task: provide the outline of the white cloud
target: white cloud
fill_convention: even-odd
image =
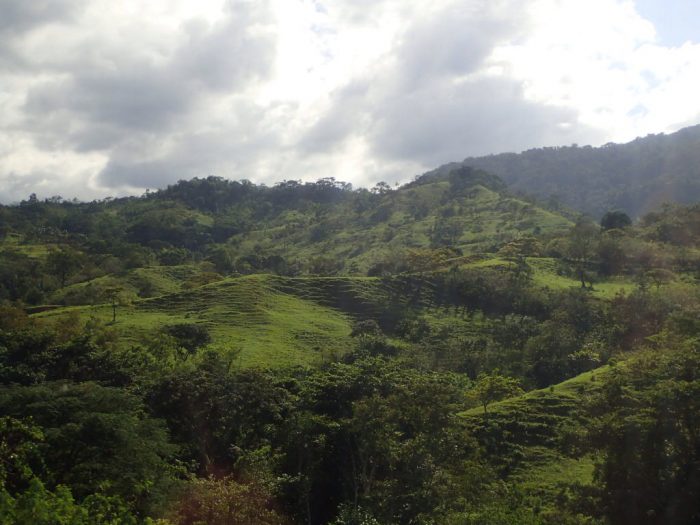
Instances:
[[[408,178],[441,163],[474,155],[546,145],[627,140],[651,132],[669,131],[700,120],[700,104],[694,91],[700,83],[700,44],[689,43],[674,49],[659,44],[653,24],[639,15],[631,1],[617,0],[371,0],[262,0],[153,1],[63,0],[31,6],[23,0],[3,0],[0,9],[0,201],[19,199],[34,190],[43,197],[58,193],[86,198],[158,187],[183,178],[213,174],[265,182],[295,178],[311,179],[331,175],[360,184]]]
[[[626,141],[647,133],[672,131],[700,120],[700,100],[690,94],[700,83],[700,44],[687,43],[682,48],[668,48],[659,44],[653,24],[636,13],[633,2],[606,0],[539,0],[531,5],[532,31],[523,40],[497,47],[491,59],[503,68],[507,75],[522,82],[526,86],[525,95],[528,100],[546,104],[556,104],[576,108],[579,123],[601,130],[605,140]]]

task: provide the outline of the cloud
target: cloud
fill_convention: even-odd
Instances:
[[[0,0],[0,34],[19,34],[29,31],[34,28],[48,23],[66,21],[75,17],[84,3],[84,0],[34,0],[30,1]]]
[[[157,135],[145,142],[132,141],[113,151],[108,162],[97,178],[100,183],[112,187],[152,188],[161,187],[179,180],[198,176],[221,175],[236,179],[250,178],[250,174],[260,171],[260,161],[268,156],[275,158],[270,152],[281,148],[278,131],[274,127],[274,122],[265,122],[264,110],[242,100],[237,106],[228,108],[236,117],[222,121],[212,128],[172,135],[168,141],[164,141]]]
[[[518,151],[540,144],[559,144],[599,138],[593,131],[575,125],[577,117],[576,111],[569,108],[544,105],[525,100],[521,85],[507,79],[485,75],[458,82],[446,82],[407,94],[398,94],[377,109],[371,132],[371,140],[376,152],[384,157],[414,159],[428,166],[443,163],[448,159],[458,159],[468,156],[484,155],[493,152],[496,143],[501,151]]]
[[[86,55],[75,61],[70,71],[33,86],[29,89],[24,107],[25,125],[37,130],[38,143],[45,148],[73,148],[79,151],[112,150],[122,142],[132,140],[134,134],[161,134],[166,141],[169,134],[184,131],[180,127],[188,124],[188,117],[195,110],[206,111],[206,98],[214,94],[224,93],[229,95],[244,90],[252,80],[267,76],[274,51],[274,43],[268,35],[255,33],[256,24],[264,21],[265,12],[249,4],[233,2],[225,18],[213,26],[195,20],[183,28],[180,42],[170,56],[146,57],[137,50],[125,49],[119,46],[106,47],[96,56],[87,48],[80,49]]]
[[[691,43],[671,48],[659,44],[653,25],[626,0],[361,0],[164,0],[111,2],[107,0],[0,0],[0,201],[16,199],[29,189],[47,197],[56,193],[84,198],[138,192],[195,176],[218,175],[270,183],[283,179],[312,179],[330,175],[359,184],[408,179],[439,164],[470,156],[539,146],[626,140],[651,132],[667,131],[700,120],[700,104],[692,89],[700,83],[700,45]]]
[[[498,71],[491,71],[489,59],[496,47],[525,35],[533,22],[519,2],[461,2],[447,5],[430,16],[416,19],[402,31],[388,63],[384,62],[336,92],[331,107],[300,141],[300,146],[309,153],[342,147],[343,141],[360,137],[366,141],[374,154],[383,160],[411,162],[426,168],[452,160],[503,150],[519,150],[541,144],[557,144],[600,139],[600,135],[588,127],[578,125],[576,108],[527,100],[522,84]]]

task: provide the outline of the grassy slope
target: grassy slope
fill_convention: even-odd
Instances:
[[[532,276],[534,284],[540,287],[555,290],[561,290],[569,288],[580,288],[580,282],[573,278],[557,273],[557,259],[542,257],[528,257],[527,262],[533,271]],[[620,293],[628,293],[634,290],[637,285],[629,278],[616,277],[603,281],[599,281],[595,283],[592,291],[593,295],[600,298],[609,299]],[[507,266],[511,263],[496,256],[488,256],[479,260],[465,264],[464,267],[478,268]]]
[[[426,247],[431,245],[431,233],[441,214],[461,225],[462,233],[453,245],[467,254],[491,250],[520,234],[532,234],[535,230],[544,234],[565,231],[571,224],[567,219],[510,196],[504,196],[481,185],[474,186],[467,195],[455,196],[451,194],[449,182],[440,181],[399,190],[384,197],[379,207],[366,211],[352,210],[345,206],[337,206],[320,219],[295,212],[286,213],[268,227],[234,237],[231,243],[242,252],[254,252],[256,248],[268,253],[279,253],[291,260],[305,260],[318,255],[329,256],[345,262],[344,273],[364,274],[372,263],[408,248]],[[324,234],[312,240],[309,235],[310,228],[322,223],[327,229]],[[388,216],[382,220],[371,220],[377,208],[388,209]],[[429,210],[425,216],[415,215],[417,202]]]
[[[341,312],[314,302],[282,291],[272,285],[273,277],[257,275],[233,279],[228,279],[187,291],[180,291],[155,298],[135,301],[131,306],[118,308],[116,327],[122,337],[123,344],[135,344],[164,325],[178,323],[202,323],[210,329],[213,337],[212,348],[226,352],[237,351],[240,365],[278,366],[315,364],[330,356],[322,354],[322,349],[332,347],[341,353],[350,346],[351,319]],[[70,312],[77,312],[82,318],[93,316],[106,322],[111,321],[112,308],[108,305],[61,308],[37,315],[41,318],[51,321]]]
[[[329,347],[337,354],[346,351],[353,344],[349,336],[353,318],[381,318],[410,306],[417,308],[437,329],[441,326],[467,334],[479,330],[478,319],[465,320],[447,310],[434,309],[430,287],[415,288],[403,281],[411,277],[399,277],[392,280],[366,277],[306,277],[288,278],[269,275],[256,275],[227,279],[189,290],[182,290],[182,282],[199,271],[194,266],[152,267],[133,270],[121,277],[109,276],[67,287],[56,296],[57,300],[68,297],[78,297],[86,286],[105,287],[117,284],[135,293],[140,280],[146,278],[152,284],[154,299],[135,299],[129,307],[119,307],[116,325],[125,344],[135,344],[164,325],[183,322],[204,323],[213,334],[212,348],[227,351],[238,351],[241,365],[283,366],[297,364],[314,364],[330,358]],[[530,259],[536,283],[553,288],[577,287],[578,282],[555,274],[552,259]],[[102,305],[59,308],[36,315],[48,320],[54,320],[69,312],[76,312],[84,318],[94,316],[106,322],[111,321],[112,311],[110,305]],[[595,293],[604,298],[625,290],[632,284],[623,282],[597,283]],[[487,258],[467,265],[482,266],[509,264],[499,258]]]
[[[6,237],[0,239],[0,251],[14,252],[22,254],[34,259],[44,260],[50,251],[58,245],[47,243],[39,243],[25,242],[21,235],[13,233],[9,233]]]
[[[533,278],[536,284],[543,287],[548,287],[552,289],[561,289],[575,287],[580,287],[580,282],[576,279],[558,274],[556,270],[556,260],[549,258],[528,258],[528,264],[533,268]],[[600,298],[612,298],[619,293],[629,293],[635,289],[636,285],[630,278],[619,277],[615,277],[607,280],[594,283],[593,290],[593,294]]]
[[[53,293],[49,300],[53,304],[61,304],[76,305],[94,302],[89,300],[92,295],[96,295],[101,290],[114,286],[120,287],[133,296],[144,296],[151,297],[174,293],[182,290],[184,284],[188,279],[202,272],[196,265],[182,265],[180,266],[158,266],[137,268],[127,271],[123,276],[108,275],[70,285]],[[148,293],[144,294],[144,283],[148,283]],[[91,287],[95,292],[91,293]]]
[[[576,483],[583,485],[592,485],[595,458],[573,452],[566,453],[563,444],[566,432],[575,431],[577,425],[585,425],[586,421],[581,408],[586,399],[595,393],[610,370],[609,365],[587,372],[549,388],[533,391],[489,405],[487,417],[480,406],[458,414],[479,438],[497,464],[500,454],[517,459],[514,463],[501,465],[511,481],[515,483],[529,496],[551,504],[564,485]],[[494,450],[492,438],[497,435],[498,448]]]

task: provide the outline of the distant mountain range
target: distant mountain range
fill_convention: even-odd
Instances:
[[[700,125],[686,128],[672,134],[649,135],[625,144],[607,144],[601,147],[582,146],[552,147],[533,149],[520,153],[505,153],[480,157],[470,157],[459,163],[450,163],[425,175],[428,177],[445,174],[460,165],[475,167],[500,176],[512,190],[521,191],[555,203],[559,203],[598,218],[608,210],[619,209],[636,218],[665,202],[692,203],[700,201]]]

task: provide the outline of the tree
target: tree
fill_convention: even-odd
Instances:
[[[501,400],[505,398],[522,394],[523,390],[519,385],[519,380],[497,374],[481,374],[478,378],[476,384],[470,394],[483,406],[485,418],[488,415],[487,408],[490,403]]]
[[[332,276],[337,274],[342,269],[343,263],[335,258],[324,256],[317,256],[309,260],[309,272],[311,275],[328,276]]]
[[[371,337],[383,335],[378,323],[373,319],[365,319],[367,320],[358,321],[354,323],[351,334],[350,333],[351,337]]]
[[[195,354],[197,350],[211,342],[211,336],[208,329],[204,326],[190,323],[181,323],[164,327],[163,331],[174,338],[179,346],[182,348],[183,352],[180,352],[180,356],[184,361],[190,356]]]
[[[515,239],[502,247],[499,251],[499,255],[508,261],[512,263],[512,279],[516,282],[523,281],[528,282],[532,274],[532,269],[526,261],[526,257],[540,257],[542,247],[536,238],[529,236],[524,236]]]
[[[114,286],[106,289],[105,288],[104,295],[111,305],[112,309],[112,323],[116,322],[117,307],[131,305],[133,297],[123,288],[118,286]]]
[[[579,220],[569,231],[566,253],[567,258],[573,265],[580,281],[582,288],[586,288],[586,281],[591,282],[587,275],[587,271],[593,262],[596,254],[599,232],[593,223],[583,220]]]
[[[0,458],[4,458],[0,462],[0,490],[5,489],[12,491],[32,478],[42,466],[40,447],[44,439],[42,431],[30,422],[21,420],[11,417],[0,417]]]
[[[390,193],[392,191],[391,186],[387,183],[383,181],[379,181],[370,191],[374,194],[383,195]]]
[[[174,525],[196,525],[200,524],[215,525],[283,525],[289,522],[275,510],[271,494],[262,484],[254,482],[242,483],[229,478],[217,479],[210,477],[203,479],[196,479],[191,482],[179,499],[174,509],[168,517]]]
[[[59,280],[61,284],[61,288],[65,287],[67,278],[81,268],[80,258],[78,253],[71,249],[62,249],[58,250],[54,250],[49,253],[46,260],[46,264],[48,271],[54,274]]]
[[[173,468],[169,462],[176,448],[168,443],[167,432],[162,422],[149,417],[140,398],[122,389],[101,386],[94,383],[71,384],[62,382],[23,387],[0,389],[0,412],[12,418],[30,420],[45,435],[40,445],[47,476],[54,486],[60,484],[70,486],[76,497],[82,498],[95,492],[97,487],[105,487],[106,493],[122,497],[143,511],[166,494],[173,481]]]
[[[39,478],[33,478],[30,482],[27,489],[14,495],[0,488],[0,521],[3,525],[16,524],[49,525],[63,524],[78,525],[135,525],[140,524],[149,525],[155,523],[149,519],[142,521],[135,517],[121,498],[105,496],[101,494],[92,494],[79,503],[74,500],[71,490],[64,486],[59,486],[53,491],[47,490]]]
[[[603,462],[596,468],[595,477],[602,485],[601,495],[604,510],[614,525],[633,523],[643,525],[696,524],[700,516],[700,397],[700,347],[691,340],[682,343],[674,342],[677,335],[665,340],[666,352],[660,356],[655,352],[639,356],[625,367],[616,368],[603,385],[600,396],[594,406],[600,416],[600,424],[594,428],[591,436],[593,444],[599,445],[604,452]]]
[[[628,259],[627,246],[621,242],[624,237],[624,233],[619,230],[607,230],[601,235],[601,239],[597,250],[597,254],[599,261],[599,272],[604,275],[613,275],[622,273],[628,264]]]
[[[672,271],[662,268],[654,268],[647,271],[643,274],[642,278],[651,282],[656,287],[657,293],[662,285],[667,284],[671,282],[675,279],[675,275]]]
[[[226,246],[218,245],[211,249],[207,259],[213,264],[217,272],[223,275],[229,274],[235,271],[234,256],[231,249]]]
[[[444,265],[451,254],[447,249],[437,249],[417,248],[407,250],[405,254],[405,265],[410,272],[421,273],[433,271]]]
[[[460,217],[440,217],[435,219],[434,225],[430,232],[431,247],[450,246],[456,245],[462,235],[464,228],[464,220]]]
[[[621,211],[617,210],[618,211],[608,211],[602,218],[600,223],[602,230],[618,229],[622,229],[630,226],[632,222],[629,216],[625,213]]]

